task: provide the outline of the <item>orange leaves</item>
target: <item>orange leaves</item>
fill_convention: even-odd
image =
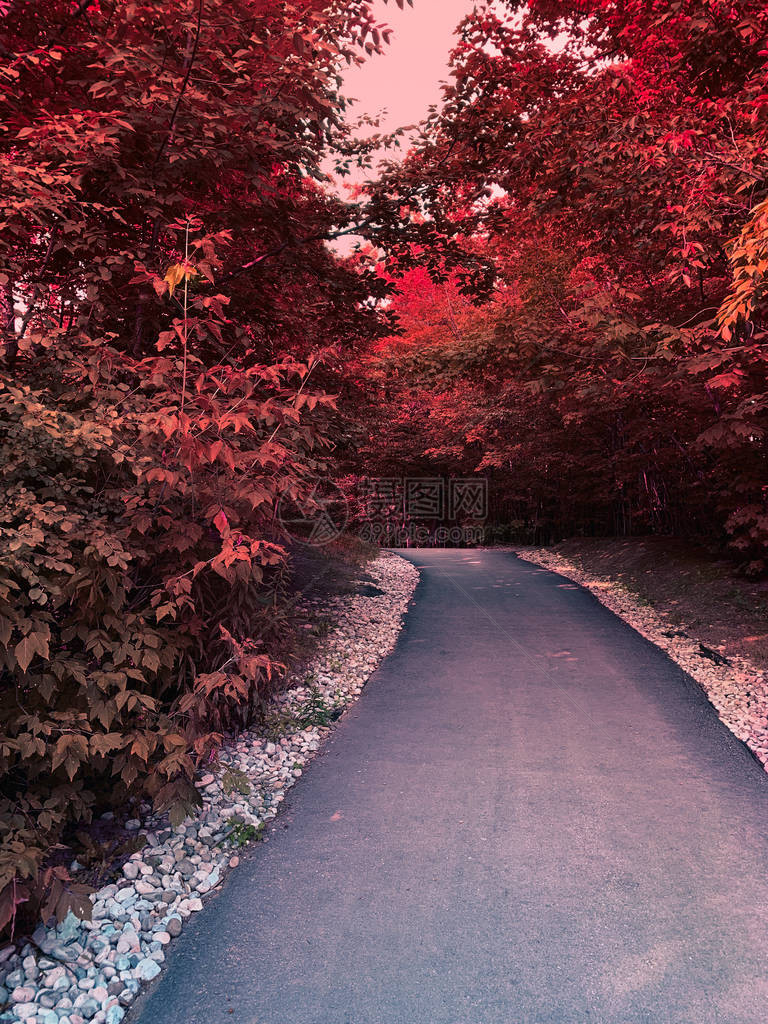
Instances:
[[[738,236],[731,241],[728,253],[733,275],[733,280],[728,293],[721,304],[717,314],[717,322],[724,341],[730,341],[738,324],[744,324],[750,321],[757,304],[764,295],[768,278],[768,200],[764,200],[755,206]]]
[[[175,434],[179,428],[180,420],[179,416],[173,414],[159,416],[157,420],[157,426],[162,432],[166,439],[170,439]]]
[[[142,733],[136,733],[130,746],[130,753],[145,763],[149,762],[151,750],[155,747],[155,738],[152,734]]]
[[[156,617],[156,622],[159,624],[165,617],[169,616],[175,620],[178,615],[178,609],[176,605],[172,603],[167,603],[158,606],[155,611]]]
[[[47,661],[49,657],[49,647],[50,631],[44,632],[31,632],[19,642],[14,649],[14,655],[17,663],[22,672],[26,673],[32,661],[33,657],[37,654]]]
[[[54,772],[60,767],[64,768],[70,780],[73,780],[81,765],[88,758],[89,746],[87,736],[71,733],[65,733],[55,742],[51,763],[51,767]]]
[[[153,467],[144,474],[144,478],[149,482],[157,482],[172,486],[177,483],[180,478],[178,473],[158,467]]]
[[[108,732],[106,733],[97,733],[91,736],[89,740],[89,745],[91,752],[100,756],[105,756],[116,750],[121,749],[125,742],[124,736],[119,732]]]
[[[187,282],[197,275],[197,271],[193,265],[187,261],[183,263],[172,265],[167,271],[163,279],[168,287],[168,294],[172,297],[177,286],[183,281]]]

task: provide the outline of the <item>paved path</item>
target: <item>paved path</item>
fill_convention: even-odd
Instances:
[[[427,550],[406,553],[422,570],[422,579],[398,645],[290,796],[267,844],[258,845],[174,946],[168,970],[134,1019],[150,1024],[529,1024],[536,1022],[653,1022],[657,1024],[763,1024],[768,1018],[768,777],[724,727],[693,683],[661,653],[572,583],[499,551]]]

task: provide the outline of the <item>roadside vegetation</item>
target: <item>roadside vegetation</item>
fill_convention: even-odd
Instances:
[[[490,483],[490,523],[498,540],[545,544],[567,537],[660,533],[703,540],[727,550],[740,571],[758,577],[768,569],[768,495],[765,285],[768,247],[768,102],[766,54],[768,12],[761,2],[608,0],[510,2],[479,7],[461,26],[443,99],[411,153],[378,181],[377,195],[398,196],[422,235],[416,269],[410,252],[389,257],[381,272],[404,275],[393,302],[402,333],[372,343],[354,378],[364,397],[358,447],[372,476],[484,476]]]
[[[0,166],[3,180],[0,303],[4,329],[0,391],[0,639],[3,655],[0,713],[0,928],[13,927],[18,918],[88,911],[84,891],[50,852],[90,822],[94,813],[144,797],[182,817],[196,802],[195,768],[215,753],[225,732],[250,725],[282,677],[290,608],[290,571],[279,509],[297,500],[308,504],[338,427],[333,427],[338,364],[346,349],[381,332],[382,316],[371,301],[388,287],[357,262],[334,257],[322,241],[348,229],[356,212],[321,187],[320,160],[345,153],[348,133],[338,87],[340,68],[370,51],[374,20],[367,4],[251,2],[165,5],[49,0],[0,4]]]

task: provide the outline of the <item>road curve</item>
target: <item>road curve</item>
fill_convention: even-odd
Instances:
[[[605,1022],[671,1024],[763,1024],[768,1018],[768,778],[746,748],[726,730],[693,681],[654,647],[574,584],[502,551],[430,550],[402,551],[423,573],[398,645],[290,795],[266,842],[253,848],[216,898],[190,922],[173,948],[168,969],[129,1018],[142,1024],[522,1024]]]

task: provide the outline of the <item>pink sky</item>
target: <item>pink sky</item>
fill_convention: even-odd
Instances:
[[[381,126],[386,130],[419,121],[424,117],[430,104],[440,100],[440,82],[447,77],[447,60],[454,43],[453,32],[459,22],[474,6],[473,0],[414,0],[413,9],[406,5],[401,12],[393,0],[386,4],[381,0],[374,0],[373,7],[378,20],[390,26],[393,30],[390,42],[383,56],[369,58],[363,66],[350,69],[345,77],[345,94],[360,99],[354,111],[375,114],[384,107],[389,111]]]
[[[374,116],[386,111],[380,122],[380,130],[384,132],[419,122],[426,116],[430,105],[439,103],[441,96],[440,83],[447,78],[447,62],[454,43],[453,32],[460,21],[475,5],[474,0],[414,0],[413,9],[406,5],[401,12],[394,0],[373,0],[372,5],[377,21],[392,28],[389,46],[385,47],[383,55],[368,57],[363,65],[350,67],[345,75],[343,94],[357,101],[347,114],[351,121],[364,114]],[[338,184],[362,181],[369,177],[369,172],[354,172]],[[403,146],[390,152],[395,158],[404,151]],[[330,173],[332,161],[328,159],[325,169]],[[370,134],[369,129],[363,129],[361,135]]]
[[[385,109],[387,113],[381,118],[380,131],[387,131],[419,122],[426,116],[430,105],[438,103],[441,97],[440,83],[447,78],[447,63],[454,41],[453,33],[460,20],[475,7],[475,0],[414,0],[413,8],[406,5],[401,12],[394,0],[373,0],[373,9],[379,23],[383,23],[393,29],[389,45],[382,56],[374,56],[358,67],[350,67],[345,76],[343,94],[358,101],[347,114],[350,120],[362,114],[375,116]],[[347,236],[330,244],[338,253],[349,253],[359,239],[354,236]],[[343,194],[345,184],[364,181],[371,173],[353,170],[350,176],[336,182]],[[393,150],[390,154],[396,158],[403,153],[405,146]],[[325,166],[327,172],[331,173],[332,160],[328,159]]]

